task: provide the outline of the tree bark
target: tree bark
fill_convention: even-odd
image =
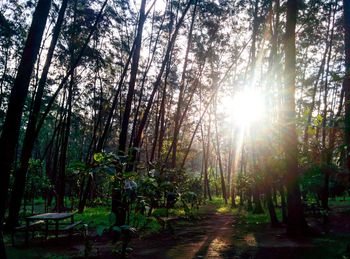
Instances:
[[[345,96],[345,103],[344,101],[345,109],[345,142],[347,149],[347,157],[346,155],[347,163],[347,168],[349,173],[350,171],[350,157],[349,153],[350,147],[350,2],[347,0],[343,0],[344,15],[345,47],[345,71],[346,71],[343,83],[343,85]]]
[[[71,75],[70,85],[68,89],[67,106],[67,117],[63,126],[64,126],[63,133],[59,162],[58,181],[57,203],[56,206],[57,211],[62,212],[65,208],[64,204],[65,190],[66,167],[67,162],[67,158],[69,138],[71,125],[72,115],[73,90],[74,84],[75,84],[74,79],[74,75]]]
[[[204,172],[204,199],[206,199],[208,194],[209,200],[211,200],[210,183],[209,185],[208,169],[209,157],[210,151],[209,153],[210,147],[210,142],[211,136],[210,138],[211,128],[211,121],[209,116],[208,134],[207,139],[207,143],[205,153]]]
[[[197,2],[196,0],[193,11],[191,23],[188,35],[188,39],[185,56],[184,61],[183,69],[181,78],[179,96],[176,111],[174,121],[175,119],[174,126],[173,141],[172,146],[173,150],[172,151],[172,168],[176,168],[176,162],[178,138],[181,125],[180,124],[181,113],[185,91],[185,86],[186,74],[188,62],[188,57],[192,42],[192,35],[195,18]]]
[[[2,224],[5,212],[8,192],[9,180],[11,168],[15,159],[16,146],[19,138],[21,119],[25,101],[27,95],[32,72],[36,61],[40,46],[47,19],[51,4],[51,0],[39,0],[33,15],[33,18],[19,66],[15,81],[11,91],[6,117],[0,139],[0,166],[1,170],[0,177],[0,226],[2,229]]]
[[[295,90],[296,68],[296,60],[295,31],[298,9],[298,0],[287,0],[287,15],[285,41],[285,67],[284,112],[284,150],[287,170],[286,175],[287,196],[288,218],[287,233],[293,235],[299,235],[304,232],[306,225],[301,200],[301,196],[299,183],[298,160],[297,158],[298,154],[296,129],[295,118]]]
[[[18,219],[20,208],[21,203],[23,196],[25,187],[26,175],[28,168],[31,155],[36,139],[35,134],[35,130],[40,110],[42,100],[47,79],[48,74],[56,45],[60,32],[63,21],[64,16],[67,6],[68,0],[63,0],[56,23],[54,28],[51,41],[43,70],[38,85],[32,110],[30,116],[29,121],[27,126],[23,143],[22,151],[21,155],[20,168],[16,171],[13,189],[11,196],[10,202],[9,215],[7,222],[8,227],[12,228],[18,223]]]
[[[280,223],[279,222],[277,218],[273,202],[272,198],[271,187],[272,186],[267,186],[266,195],[267,205],[270,217],[271,226],[276,226]]]
[[[220,151],[220,146],[218,128],[217,116],[216,111],[216,106],[215,108],[215,125],[216,135],[217,153],[218,163],[219,161],[220,177],[221,183],[222,195],[225,202],[226,205],[227,203],[227,197],[225,181],[224,176],[222,162]]]
[[[322,207],[327,210],[329,210],[328,202],[329,196],[329,182],[330,170],[328,170],[328,166],[331,162],[331,155],[329,154],[330,150],[328,148],[326,144],[327,126],[327,122],[328,98],[328,79],[330,68],[330,63],[332,55],[333,42],[335,23],[335,18],[337,7],[337,0],[335,2],[330,4],[334,4],[333,13],[332,10],[333,5],[330,6],[330,11],[333,15],[329,17],[329,23],[332,23],[331,33],[330,36],[329,48],[326,67],[325,77],[324,94],[324,106],[322,116],[322,149],[323,147],[322,154],[322,159],[326,167],[324,171],[324,181],[322,193]],[[334,145],[329,142],[330,146]],[[331,21],[332,18],[332,22]]]
[[[146,17],[145,12],[146,0],[142,0],[140,10],[140,14],[138,26],[137,33],[135,40],[135,46],[131,66],[129,85],[125,106],[119,140],[119,151],[125,154],[128,133],[128,129],[130,117],[132,101],[134,96],[134,92],[139,63],[141,48],[143,28]]]
[[[165,55],[162,62],[160,70],[158,73],[156,80],[153,85],[153,88],[148,101],[143,115],[140,122],[139,127],[133,142],[133,147],[139,147],[141,142],[143,131],[145,127],[153,102],[154,97],[161,83],[163,74],[166,66],[169,60],[171,52],[175,43],[179,30],[183,23],[185,17],[189,9],[192,4],[193,0],[189,0],[178,22],[169,42],[166,51]],[[136,158],[137,151],[133,149],[131,159],[131,161],[133,164]],[[133,165],[130,166],[133,167]]]

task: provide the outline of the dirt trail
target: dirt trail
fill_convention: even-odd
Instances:
[[[154,238],[142,240],[134,240],[130,245],[135,249],[130,258],[160,258],[164,259],[169,258],[173,259],[180,258],[301,258],[300,255],[314,247],[306,240],[291,240],[286,237],[284,233],[284,229],[269,229],[267,234],[265,228],[261,234],[254,231],[254,233],[247,231],[235,231],[235,219],[233,215],[210,212],[206,218],[188,223],[184,225],[177,225],[174,230],[174,234],[163,234]],[[283,252],[283,257],[280,256]]]
[[[203,219],[185,223],[185,224],[175,225],[173,233],[163,234],[155,239],[139,240],[135,240],[131,245],[134,249],[131,258],[189,258],[218,257],[224,252],[231,249],[231,242],[234,231],[233,225],[234,221],[234,216],[227,214],[220,214],[215,212],[211,212]]]

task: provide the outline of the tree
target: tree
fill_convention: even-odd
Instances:
[[[128,129],[131,109],[132,102],[134,95],[134,91],[138,69],[140,56],[142,39],[143,27],[146,19],[145,10],[146,4],[146,0],[142,0],[140,10],[139,20],[136,37],[135,38],[135,46],[132,59],[130,76],[129,85],[126,102],[125,103],[125,108],[122,122],[120,135],[119,140],[119,151],[123,153],[125,152],[128,133]]]
[[[53,33],[51,41],[42,74],[40,79],[38,85],[33,106],[28,123],[25,134],[25,138],[24,138],[21,156],[20,167],[15,174],[15,180],[10,202],[9,215],[6,226],[12,228],[18,223],[18,219],[21,202],[23,197],[27,170],[28,170],[29,162],[33,148],[36,138],[35,130],[39,115],[40,111],[41,104],[48,75],[54,52],[58,39],[63,21],[68,2],[68,0],[63,0],[61,6],[57,20],[55,25],[53,29]]]
[[[298,0],[287,0],[287,14],[285,40],[285,85],[283,90],[284,92],[284,127],[284,151],[286,167],[286,176],[285,174],[287,191],[288,223],[287,232],[290,234],[301,234],[305,229],[306,223],[304,217],[299,184],[298,152],[295,119],[295,89],[296,67],[295,26],[296,27],[298,8]]]
[[[350,141],[350,5],[349,1],[345,0],[343,2],[344,13],[344,17],[345,47],[345,76],[343,81],[343,85],[345,96],[345,103],[344,101],[345,107],[345,141],[347,153],[346,157],[347,161],[346,166],[349,173],[350,171],[350,157],[349,153]]]
[[[224,172],[221,154],[220,142],[218,130],[218,126],[217,109],[217,103],[216,101],[214,111],[215,121],[215,125],[216,143],[216,149],[219,166],[220,176],[221,185],[222,195],[225,202],[226,205],[228,203],[227,198],[228,200],[226,189],[225,181],[224,176]],[[217,84],[217,78],[213,78],[214,85],[216,82]]]
[[[39,0],[33,15],[33,17],[20,63],[18,69],[17,75],[14,84],[12,88],[5,120],[0,140],[0,166],[1,170],[0,177],[0,224],[2,228],[6,205],[10,173],[11,168],[14,160],[15,151],[19,136],[21,119],[25,100],[27,96],[31,75],[39,50],[42,38],[51,4],[51,0]]]
[[[186,15],[189,9],[193,3],[193,0],[189,0],[184,9],[180,18],[179,19],[174,31],[171,36],[170,40],[167,46],[165,54],[161,64],[161,66],[156,78],[155,82],[153,83],[153,87],[145,109],[142,118],[141,118],[137,132],[133,141],[133,147],[139,148],[141,143],[142,135],[148,119],[153,103],[155,95],[162,82],[162,78],[163,74],[171,56],[171,52],[175,43],[178,33],[184,21]],[[134,162],[136,158],[136,149],[132,153],[131,161]]]

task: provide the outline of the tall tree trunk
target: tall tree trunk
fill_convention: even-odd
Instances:
[[[322,160],[326,166],[330,165],[331,161],[331,156],[329,153],[330,151],[326,145],[327,125],[328,96],[328,79],[330,68],[330,63],[332,55],[333,42],[335,23],[335,18],[337,7],[337,0],[335,2],[331,2],[330,9],[330,13],[334,15],[329,17],[329,21],[332,25],[330,37],[329,49],[328,54],[325,74],[324,97],[324,106],[322,116],[322,156]],[[330,170],[327,168],[325,168],[324,173],[324,181],[322,193],[321,197],[322,207],[327,210],[329,210],[328,202],[329,196],[329,182]],[[333,6],[334,3],[334,8]],[[333,8],[333,13],[332,11]]]
[[[207,197],[206,195],[207,193],[210,201],[212,199],[211,196],[209,179],[208,174],[208,168],[210,153],[210,144],[211,136],[210,138],[211,130],[211,120],[209,115],[209,117],[208,132],[206,150],[205,152],[204,177],[204,199],[208,198]]]
[[[105,0],[95,20],[94,24],[89,32],[89,34],[85,40],[83,45],[78,54],[76,55],[77,57],[74,61],[73,65],[70,67],[68,71],[64,77],[61,81],[56,90],[52,96],[37,124],[35,133],[35,137],[37,137],[46,119],[46,118],[51,110],[59,93],[66,85],[69,79],[74,72],[76,68],[79,64],[87,48],[91,38],[96,30],[103,13],[103,11],[106,5],[108,0]]]
[[[287,198],[288,214],[287,234],[301,234],[305,230],[306,222],[304,217],[299,183],[298,160],[297,158],[298,154],[296,129],[295,120],[295,89],[296,67],[295,29],[297,20],[298,6],[298,0],[287,0],[287,15],[285,41],[285,84],[284,107],[285,111],[284,116],[284,148],[287,172],[286,173]]]
[[[182,74],[180,85],[179,96],[176,111],[174,121],[175,119],[174,126],[173,141],[172,146],[173,150],[172,151],[172,168],[176,168],[176,162],[177,150],[178,138],[180,130],[180,123],[181,113],[183,102],[185,92],[186,70],[187,72],[188,58],[189,53],[192,43],[192,35],[195,18],[196,10],[196,6],[197,0],[195,4],[193,10],[191,23],[188,35],[188,39],[187,44]]]
[[[330,31],[330,19],[329,19],[326,36],[326,45],[322,60],[314,83],[314,87],[312,93],[312,97],[310,109],[308,115],[307,121],[304,129],[303,146],[303,153],[306,154],[308,150],[309,146],[308,144],[309,140],[309,130],[308,130],[311,123],[312,117],[313,112],[315,107],[315,100],[320,80],[323,77],[324,71],[325,66],[327,58],[327,54],[329,49],[329,43],[330,41],[328,40]],[[329,18],[331,14],[331,9],[330,7],[329,14]],[[320,97],[321,95],[321,89],[320,91]]]
[[[141,48],[143,28],[146,18],[145,12],[146,0],[142,0],[140,10],[140,14],[138,26],[137,33],[135,40],[135,46],[132,60],[130,76],[129,85],[125,106],[122,123],[120,135],[119,140],[119,152],[125,153],[126,146],[128,133],[128,129],[131,110],[132,101],[134,96],[134,92],[139,63]]]
[[[217,117],[216,110],[217,103],[216,102],[215,111],[215,124],[216,136],[217,152],[217,156],[219,164],[220,174],[221,185],[222,193],[223,199],[224,197],[225,204],[227,204],[227,197],[225,181],[224,176],[223,168],[222,163],[221,154],[219,138]]]
[[[5,78],[7,74],[7,70],[9,59],[9,48],[7,45],[4,56],[3,72],[0,81],[0,107],[2,107],[2,105],[4,97],[3,93],[4,93],[3,85],[5,80]]]
[[[270,167],[269,169],[269,166],[265,166],[265,176],[264,174],[265,182],[265,186],[266,190],[265,190],[267,206],[269,212],[270,218],[270,222],[273,227],[278,225],[279,223],[276,213],[275,208],[273,201],[272,193],[273,187],[273,178],[271,174],[272,171]],[[271,155],[267,153],[269,152],[264,152],[266,156],[267,155]],[[275,190],[274,191],[274,195],[276,195]],[[277,199],[276,197],[276,202],[274,203],[277,203]]]
[[[178,22],[169,42],[166,51],[165,55],[162,62],[161,67],[158,73],[156,80],[153,85],[153,88],[148,101],[142,117],[140,122],[139,127],[134,139],[133,144],[134,147],[139,147],[141,142],[143,131],[146,125],[147,120],[152,106],[154,97],[161,83],[163,74],[171,55],[170,55],[176,40],[179,30],[183,23],[185,17],[189,9],[192,4],[193,0],[189,0]],[[134,166],[133,164],[136,159],[137,151],[133,149],[132,153],[131,162],[130,168]]]
[[[25,187],[26,175],[28,168],[31,155],[36,139],[35,134],[35,130],[40,110],[43,95],[47,79],[48,74],[52,60],[55,48],[60,32],[63,21],[64,16],[67,6],[68,0],[63,0],[55,26],[53,29],[53,33],[51,41],[43,70],[40,78],[35,96],[35,98],[29,120],[26,130],[21,155],[20,168],[16,171],[14,183],[10,201],[9,216],[7,221],[7,225],[11,228],[15,226],[18,222],[18,218],[20,209],[21,202],[23,197]]]
[[[74,79],[74,75],[71,76],[70,84],[68,89],[67,106],[67,116],[64,125],[60,156],[59,163],[58,185],[57,200],[56,209],[60,212],[64,210],[65,208],[64,204],[65,190],[66,167],[67,161],[67,157],[70,131],[72,115],[73,88],[74,84],[75,84]]]
[[[110,128],[111,128],[113,116],[118,104],[118,99],[127,73],[130,62],[131,62],[132,54],[134,50],[135,46],[135,41],[130,51],[128,58],[121,74],[117,88],[113,98],[112,104],[108,114],[106,122],[102,132],[102,135],[99,140],[96,148],[96,152],[101,152],[104,146],[108,136]]]
[[[347,157],[346,155],[347,163],[347,168],[350,173],[350,157],[349,153],[350,147],[350,2],[347,0],[343,0],[344,14],[344,18],[345,40],[345,69],[346,73],[344,78],[343,85],[345,96],[345,103],[344,101],[345,107],[345,143],[347,147]]]
[[[235,131],[233,136],[230,137],[233,138],[233,141],[231,141],[231,145],[230,147],[231,151],[230,158],[230,163],[231,181],[230,187],[231,204],[231,208],[235,208],[237,207],[236,202],[236,191],[235,182],[236,164],[236,154],[237,150],[236,149],[236,145],[233,145],[232,147],[232,143],[236,141],[236,131]]]
[[[285,193],[285,188],[283,184],[282,183],[279,187],[279,191],[281,198],[281,204],[282,218],[282,222],[284,223],[288,223],[287,207]]]
[[[277,226],[279,222],[278,221],[275,210],[272,198],[271,187],[271,185],[268,185],[266,191],[266,195],[267,205],[270,217],[270,221],[272,226]]]
[[[161,111],[160,116],[160,127],[159,132],[158,151],[158,155],[157,157],[159,161],[161,158],[163,143],[165,132],[165,117],[166,109],[165,111],[166,96],[167,98],[166,92],[167,86],[166,82],[164,83],[162,94],[162,99],[160,107]]]
[[[47,19],[51,4],[51,0],[39,0],[33,15],[33,18],[19,66],[15,81],[11,91],[6,117],[0,139],[0,166],[1,170],[0,177],[0,228],[2,228],[6,205],[8,192],[9,180],[11,168],[15,159],[16,146],[18,141],[22,114],[25,101],[28,93],[28,89],[35,61],[36,61],[40,46]]]
[[[157,99],[157,103],[155,119],[154,134],[152,146],[151,150],[150,161],[152,163],[154,161],[155,153],[157,146],[159,134],[160,125],[161,109],[161,105],[159,104],[160,100],[161,93],[159,91]]]
[[[155,57],[155,55],[158,45],[166,15],[165,16],[167,8],[165,8],[165,12],[162,18],[161,24],[157,33],[157,35],[155,39],[153,38],[152,34],[154,27],[155,18],[155,14],[153,14],[151,34],[149,46],[149,53],[152,53],[148,59],[146,69],[144,70],[141,82],[140,92],[138,102],[134,116],[131,134],[129,144],[129,148],[131,148],[133,144],[134,134],[135,136],[136,129],[138,122],[139,114],[145,89],[145,85],[147,76]],[[161,114],[160,112],[157,120],[156,125],[158,125],[158,129],[156,126],[157,131],[158,131],[155,137],[154,136],[154,141],[153,143],[154,145],[152,149],[150,161],[152,162],[154,159],[156,148],[158,141],[159,127]],[[153,48],[152,50],[152,44],[154,41]]]
[[[157,76],[157,78],[154,84],[153,85],[153,89],[150,96],[143,116],[140,122],[139,128],[134,140],[134,145],[135,147],[139,147],[141,140],[142,134],[146,124],[153,102],[154,97],[161,83],[163,73],[168,62],[170,58],[170,54],[174,45],[180,28],[184,20],[185,16],[191,5],[192,1],[193,0],[190,0],[182,14],[181,18],[180,18],[178,23],[167,47],[165,56],[162,63],[160,70]]]

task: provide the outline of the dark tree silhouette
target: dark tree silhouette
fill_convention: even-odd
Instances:
[[[285,41],[285,88],[283,91],[285,92],[284,99],[284,118],[285,122],[284,129],[284,149],[287,169],[285,179],[286,177],[287,195],[288,217],[288,225],[287,232],[291,234],[302,234],[305,228],[305,222],[301,200],[301,196],[299,184],[299,171],[297,157],[298,152],[295,119],[296,118],[295,111],[295,89],[296,67],[295,29],[297,20],[298,6],[298,0],[287,0],[287,15]]]
[[[35,10],[23,52],[14,84],[12,88],[5,120],[0,140],[0,212],[0,227],[2,228],[8,194],[8,190],[10,171],[15,157],[15,151],[19,136],[21,120],[24,105],[27,95],[32,72],[36,61],[47,19],[51,4],[51,0],[39,0]]]

